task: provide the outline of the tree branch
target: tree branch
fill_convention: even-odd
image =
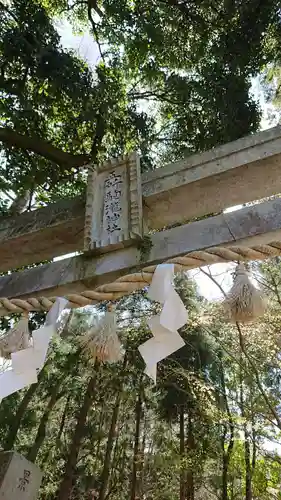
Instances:
[[[279,428],[280,430],[281,428],[281,420],[276,410],[270,401],[262,386],[262,384],[259,377],[259,373],[257,369],[250,356],[247,352],[245,346],[244,339],[241,328],[238,322],[236,325],[239,335],[239,341],[241,349],[242,352],[249,363],[254,374],[256,381],[258,387],[268,407],[276,421]]]
[[[169,104],[177,106],[183,106],[183,101],[170,98],[169,97],[166,92],[160,92],[158,93],[153,91],[135,92],[131,90],[128,95],[129,99],[134,100],[142,100],[149,99],[153,101],[164,101],[168,103]]]
[[[275,419],[277,424],[278,428],[281,429],[281,420],[275,408],[271,403],[269,398],[264,390],[259,376],[259,372],[254,363],[251,357],[247,352],[245,345],[244,339],[240,324],[236,321],[236,326],[239,336],[239,342],[241,351],[247,360],[253,372],[256,382],[258,388],[268,408]],[[218,287],[225,297],[225,292],[221,286],[212,275],[201,269],[201,271],[211,279]]]
[[[206,24],[201,16],[198,15],[193,12],[191,12],[190,6],[177,0],[158,0],[159,2],[160,3],[165,5],[165,6],[174,8],[179,12],[181,13],[183,17],[187,22],[191,22],[193,25],[198,27],[205,31],[206,27]]]
[[[103,102],[100,106],[97,116],[96,129],[92,144],[91,151],[91,158],[93,163],[96,164],[98,160],[97,158],[98,156],[99,148],[101,147],[102,143],[106,130],[106,125],[105,118],[107,111],[106,107],[104,103]]]
[[[103,13],[102,11],[97,4],[97,0],[88,0],[88,4],[89,8],[94,10],[99,16],[101,18],[103,17]]]
[[[92,7],[90,3],[88,3],[88,18],[91,24],[92,28],[95,38],[96,43],[97,43],[101,58],[102,58],[104,62],[104,56],[99,39],[99,34],[98,36],[97,28],[92,16]]]
[[[89,3],[85,0],[86,1],[78,1],[74,3],[70,6],[67,7],[67,8],[62,10],[63,13],[64,11],[65,10],[68,12],[69,12],[75,9],[77,6],[86,5]]]
[[[47,159],[59,165],[62,165],[70,167],[79,167],[85,165],[89,160],[89,155],[73,155],[57,148],[51,144],[36,136],[28,136],[20,134],[7,127],[0,127],[0,141],[10,147],[15,147],[15,148],[34,152]]]
[[[209,273],[207,272],[201,267],[200,270],[204,275],[208,276],[213,283],[218,287],[224,297],[226,297],[226,294],[223,288],[222,287],[213,276],[210,271]]]

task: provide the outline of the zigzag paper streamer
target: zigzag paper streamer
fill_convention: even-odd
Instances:
[[[174,264],[159,264],[154,273],[151,285],[148,292],[148,297],[163,304],[162,314],[154,316],[148,320],[148,324],[151,330],[153,337],[141,345],[138,349],[146,364],[145,372],[156,384],[157,363],[172,354],[185,345],[185,343],[179,334],[177,330],[186,324],[188,317],[187,311],[182,301],[174,288],[173,282],[174,276]]]
[[[37,375],[44,365],[50,341],[52,337],[56,332],[56,322],[63,309],[65,308],[68,302],[65,298],[58,298],[46,317],[45,325],[39,329],[33,332],[33,346],[11,353],[12,367],[0,375],[0,400],[17,391],[29,385],[37,382]]]

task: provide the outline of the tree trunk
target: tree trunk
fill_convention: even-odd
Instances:
[[[234,445],[234,425],[231,413],[229,407],[227,398],[225,381],[223,365],[221,360],[220,365],[220,371],[221,387],[223,396],[223,400],[224,410],[227,414],[228,418],[228,425],[223,425],[222,448],[222,493],[221,500],[228,500],[228,472],[229,464]],[[226,443],[226,439],[228,431],[228,426],[230,431],[230,437],[228,443],[227,449],[225,449]]]
[[[18,409],[14,418],[11,425],[6,441],[3,446],[3,451],[7,451],[12,449],[15,443],[17,437],[17,433],[20,427],[22,418],[26,412],[27,408],[35,393],[37,389],[39,384],[43,377],[45,372],[45,368],[51,363],[48,359],[38,376],[38,381],[36,384],[32,384],[27,391],[19,405]]]
[[[137,477],[139,462],[139,450],[140,432],[140,428],[142,409],[141,388],[140,388],[138,397],[136,402],[135,413],[135,419],[136,423],[134,441],[134,450],[133,463],[132,472],[131,491],[130,500],[136,500],[136,496],[138,488],[137,481]]]
[[[185,485],[186,487],[185,481],[186,477],[185,476],[185,470],[183,464],[183,459],[185,455],[185,423],[184,412],[184,408],[182,405],[180,408],[180,455],[182,463],[181,462],[180,483],[180,495],[179,500],[186,500],[186,495],[185,497],[186,490]]]
[[[255,411],[253,407],[254,393],[254,388],[252,385],[250,388],[251,408],[251,430],[252,435],[251,439],[252,445],[252,462],[251,466],[252,470],[252,476],[253,476],[256,464],[257,452],[256,428],[255,421]]]
[[[53,448],[58,447],[60,447],[61,436],[62,436],[67,415],[68,407],[70,399],[70,396],[68,396],[64,407],[61,419],[60,427],[59,428],[58,433],[54,442],[52,442],[48,449],[45,453],[43,458],[41,458],[41,465],[44,469],[44,466],[49,460],[50,455]]]
[[[246,478],[245,493],[245,500],[252,500],[252,480],[251,461],[250,440],[250,436],[247,427],[247,423],[245,423],[244,426],[244,433],[245,439],[244,443],[245,455]]]
[[[40,448],[41,447],[46,435],[46,429],[49,417],[55,405],[59,399],[62,395],[58,395],[59,390],[61,385],[61,381],[54,385],[50,395],[51,395],[47,407],[44,412],[40,422],[34,442],[26,458],[32,462],[35,462]]]
[[[234,486],[234,479],[231,479],[230,490],[230,500],[234,500],[235,499]]]
[[[12,422],[6,441],[3,446],[3,450],[7,451],[12,449],[16,440],[17,434],[20,427],[22,418],[26,412],[27,408],[35,393],[40,383],[44,377],[47,369],[50,364],[51,364],[52,360],[48,358],[38,376],[38,382],[31,385],[25,394],[19,406],[15,417]],[[73,360],[77,361],[79,359],[77,354],[81,351],[80,347],[75,354],[69,356],[66,363],[66,366],[73,366]]]
[[[242,362],[240,364],[240,403],[241,415],[243,419],[244,441],[244,449],[245,471],[245,500],[252,500],[252,480],[251,461],[250,438],[250,434],[248,430],[248,427],[246,419],[244,404],[243,383],[242,370],[241,366]],[[241,359],[242,357],[242,351],[241,353]]]
[[[63,433],[66,420],[67,416],[69,402],[70,400],[70,396],[68,396],[66,402],[61,419],[61,421],[60,425],[56,439],[56,443],[58,443],[61,439]]]
[[[123,381],[123,375],[127,362],[127,357],[125,356],[123,363],[122,371],[120,374],[119,383],[117,387],[116,397],[112,415],[111,423],[109,431],[106,449],[103,469],[100,477],[99,484],[100,484],[99,491],[99,500],[105,500],[110,476],[111,457],[114,444],[114,440],[116,433],[116,428],[119,411],[122,393]]]
[[[145,463],[145,459],[146,441],[147,424],[145,416],[145,406],[143,409],[143,421],[144,419],[142,438],[140,453],[139,474],[140,475],[139,482],[139,492],[140,498],[143,498],[144,494],[144,486],[145,466],[144,468]]]
[[[84,431],[88,412],[90,408],[94,398],[94,390],[96,382],[96,372],[90,380],[87,387],[82,405],[78,412],[76,425],[72,441],[70,447],[68,457],[65,468],[65,473],[60,486],[57,498],[57,500],[69,500],[71,493],[73,485],[74,479],[74,475],[76,467],[78,455],[82,440],[84,435]]]
[[[116,397],[109,431],[106,449],[103,468],[100,479],[99,500],[105,500],[109,479],[110,474],[111,456],[114,443],[114,440],[116,432],[116,427],[119,411],[122,393],[122,384],[120,384]]]
[[[226,439],[227,433],[227,426],[223,424],[223,431],[221,443],[222,449],[222,484],[221,499],[224,500],[228,500],[228,465],[227,456],[225,450]]]
[[[194,478],[192,466],[191,467],[187,472],[186,477],[186,500],[194,500]],[[188,450],[192,452],[194,449],[194,444],[193,427],[192,414],[190,409],[188,412],[188,434],[187,438],[188,440],[187,444],[188,446]]]
[[[99,438],[95,445],[95,454],[94,452],[95,458],[95,463],[94,468],[99,466],[100,458],[101,439],[100,437]],[[99,422],[97,432],[98,436],[99,436],[101,436],[102,432],[104,417],[103,411],[100,411],[99,418]],[[96,480],[96,478],[94,478],[94,483]]]

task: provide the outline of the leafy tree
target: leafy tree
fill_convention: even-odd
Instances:
[[[150,165],[147,153],[149,145],[149,135],[153,129],[153,120],[143,112],[138,112],[133,104],[129,103],[126,94],[126,82],[117,62],[113,60],[108,63],[100,62],[93,72],[72,53],[62,49],[59,36],[45,10],[36,3],[16,0],[9,7],[5,4],[0,3],[0,18],[2,29],[0,44],[0,54],[1,76],[0,82],[1,96],[1,123],[0,136],[4,160],[1,166],[1,189],[7,192],[19,193],[31,207],[34,201],[43,202],[63,196],[72,196],[83,190],[84,172],[81,168],[90,161],[99,162],[108,155],[112,156],[123,153],[135,148],[143,149],[144,167]],[[29,194],[28,201],[26,197],[27,190]]]
[[[101,1],[12,0],[0,3],[0,54],[1,164],[0,169],[1,213],[6,215],[33,208],[59,198],[82,194],[85,186],[85,166],[136,149],[142,155],[142,170],[239,138],[258,129],[261,112],[250,93],[251,79],[268,65],[277,66],[280,53],[280,2],[273,0],[183,1],[177,0]],[[258,268],[258,278],[270,295],[269,312],[261,322],[243,328],[226,324],[219,305],[205,303],[185,276],[177,281],[178,290],[189,310],[189,323],[181,332],[187,346],[159,365],[159,382],[155,388],[143,374],[144,366],[136,347],[151,335],[145,319],[160,309],[149,302],[143,292],[124,298],[118,305],[119,333],[126,351],[125,362],[110,366],[90,364],[83,355],[77,338],[85,326],[81,310],[75,313],[59,341],[53,343],[47,361],[36,385],[2,400],[0,408],[0,440],[3,449],[16,449],[37,463],[45,471],[40,496],[45,499],[132,500],[196,500],[218,498],[225,500],[278,497],[280,487],[279,456],[266,451],[267,440],[280,440],[280,263],[277,259]],[[54,21],[69,19],[74,29],[83,31],[89,28],[100,50],[100,59],[94,69],[62,46]],[[44,315],[31,315],[32,326],[42,324]],[[2,329],[7,328],[9,322],[6,318],[1,321]],[[10,209],[7,197],[15,200]]]
[[[202,300],[196,301],[196,289],[182,276],[177,278],[178,290],[189,312],[189,323],[181,329],[181,334],[186,342],[185,346],[170,357],[163,365],[162,383],[165,391],[160,406],[162,415],[169,421],[176,423],[179,428],[179,452],[182,461],[180,475],[180,500],[194,500],[196,489],[202,480],[205,460],[210,458],[211,450],[210,442],[214,443],[213,438],[217,437],[212,431],[212,419],[214,414],[215,398],[208,386],[211,374],[217,372],[211,368],[216,361],[215,346],[197,324],[196,317],[199,311],[199,305]]]

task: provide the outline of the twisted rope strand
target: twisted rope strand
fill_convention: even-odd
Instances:
[[[260,260],[272,257],[281,256],[281,241],[274,241],[265,245],[258,245],[251,247],[238,246],[220,247],[212,247],[206,250],[190,252],[184,256],[173,258],[166,261],[166,263],[174,263],[176,272],[183,270],[185,271],[210,264],[235,261]],[[141,272],[129,274],[121,277],[111,283],[102,285],[93,290],[86,290],[78,294],[73,293],[65,296],[69,303],[69,307],[74,308],[80,307],[104,301],[113,301],[118,299],[133,292],[141,289],[150,284],[157,265],[146,266]],[[25,299],[16,299],[0,298],[0,315],[23,312],[49,310],[56,300],[56,297],[33,297]]]

